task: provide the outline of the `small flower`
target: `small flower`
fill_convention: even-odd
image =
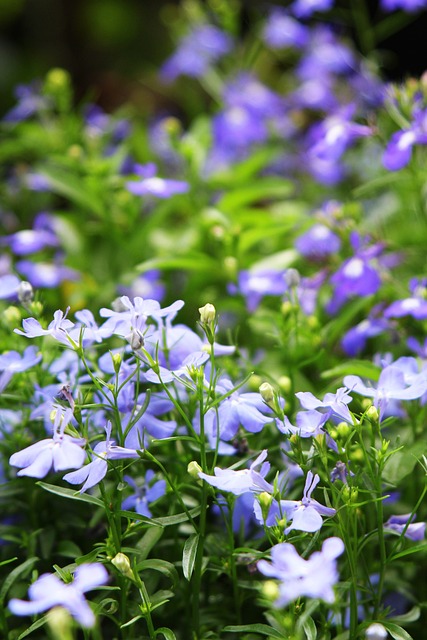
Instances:
[[[148,469],[143,484],[139,484],[129,476],[125,475],[124,479],[135,492],[126,498],[122,503],[122,510],[134,509],[139,514],[148,518],[152,518],[152,514],[150,510],[149,505],[163,496],[166,492],[166,481],[163,479],[153,482],[155,475],[155,471]]]
[[[321,551],[315,552],[307,559],[301,558],[293,545],[288,543],[282,543],[274,546],[271,551],[272,562],[264,560],[258,561],[257,568],[263,575],[280,580],[279,591],[279,597],[275,603],[275,607],[284,607],[296,599],[302,596],[321,599],[328,603],[333,603],[336,599],[332,588],[338,581],[337,563],[336,559],[344,552],[344,544],[340,538],[333,537],[324,541]]]
[[[34,366],[41,361],[42,356],[34,345],[26,348],[22,356],[16,351],[11,351],[3,353],[0,357],[0,393],[5,389],[15,373],[22,372]]]
[[[188,192],[189,186],[187,182],[160,178],[156,174],[157,169],[155,165],[151,163],[147,165],[135,165],[134,172],[142,178],[136,181],[128,181],[125,186],[128,191],[133,194],[139,196],[155,196],[161,199],[166,199],[174,195]]]
[[[366,628],[365,633],[365,640],[384,640],[388,637],[388,633],[385,627],[381,623],[377,623],[377,622],[370,625]]]
[[[391,516],[388,521],[384,523],[384,527],[401,535],[404,531],[404,536],[410,540],[419,542],[423,540],[425,536],[426,524],[425,522],[417,523],[412,523],[416,515],[406,514],[405,515],[395,516]]]
[[[203,479],[209,484],[217,488],[222,491],[230,492],[237,496],[247,492],[256,493],[261,493],[265,491],[269,493],[273,493],[274,487],[264,479],[270,468],[269,462],[264,462],[267,456],[267,450],[264,450],[249,467],[251,468],[236,471],[229,469],[223,470],[217,467],[214,470],[215,476],[210,476],[204,473],[200,472],[199,477]]]
[[[321,516],[331,517],[336,514],[336,510],[322,505],[310,496],[321,479],[318,474],[315,475],[309,470],[306,480],[303,493],[302,501],[280,500],[280,508],[286,513],[287,521],[292,520],[292,524],[285,529],[286,536],[292,529],[309,532],[314,532],[319,530],[323,523]]]
[[[139,458],[138,454],[136,450],[116,446],[110,438],[111,434],[111,422],[106,425],[106,440],[99,443],[93,448],[93,461],[74,472],[66,474],[63,479],[72,484],[77,484],[84,483],[80,490],[81,493],[94,486],[100,482],[105,476],[108,470],[107,459],[120,459]]]
[[[108,581],[108,575],[104,566],[98,563],[92,564],[83,564],[76,569],[73,582],[66,584],[61,581],[56,574],[43,574],[29,588],[29,595],[30,601],[11,599],[8,606],[11,612],[16,615],[32,615],[46,611],[56,606],[61,606],[68,610],[75,619],[84,627],[90,628],[94,626],[96,620],[93,612],[83,595],[85,592],[103,585]]]
[[[318,399],[310,392],[299,392],[295,394],[298,398],[303,408],[308,410],[319,409],[327,410],[325,411],[330,413],[330,415],[340,418],[350,424],[353,424],[353,420],[347,405],[353,400],[346,387],[340,387],[335,394],[331,393],[326,393],[322,401]]]
[[[72,412],[70,408],[63,412],[58,409],[55,416],[54,423],[54,432],[52,438],[42,440],[14,454],[10,458],[9,463],[13,466],[19,467],[18,476],[27,476],[39,478],[44,478],[53,466],[53,471],[61,471],[72,468],[79,468],[84,463],[85,453],[81,447],[84,443],[84,440],[72,437],[63,433],[65,428],[72,418]]]

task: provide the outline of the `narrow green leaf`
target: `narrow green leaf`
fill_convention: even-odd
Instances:
[[[351,359],[321,373],[321,378],[339,378],[348,375],[356,375],[362,377],[368,378],[374,381],[378,381],[381,370],[378,366],[366,360]]]
[[[236,633],[245,632],[249,632],[256,633],[278,639],[279,640],[283,640],[283,634],[272,627],[264,624],[249,624],[247,625],[240,625],[236,626],[234,625],[225,627],[223,630],[224,631]]]
[[[272,177],[259,178],[252,184],[241,187],[237,190],[228,192],[222,196],[217,204],[218,209],[228,212],[240,208],[249,204],[263,200],[269,200],[289,197],[293,191],[293,186],[291,182],[280,178]]]
[[[8,591],[12,585],[19,577],[30,569],[38,559],[37,557],[31,557],[21,564],[13,569],[6,577],[0,590],[0,604],[3,603]]]
[[[95,194],[90,192],[87,187],[82,178],[62,170],[52,167],[48,168],[44,167],[41,173],[48,180],[52,191],[68,199],[75,204],[80,206],[101,217],[103,216],[103,209],[99,197]]]
[[[189,581],[193,572],[197,551],[199,539],[199,534],[194,533],[186,541],[184,545],[182,562],[183,570],[184,577]]]
[[[35,483],[40,486],[47,491],[54,494],[67,498],[88,503],[104,508],[104,503],[99,499],[93,496],[84,493],[80,493],[63,487],[60,487],[39,481],[40,482]]]
[[[139,620],[143,618],[143,616],[141,615],[137,615],[127,622],[121,625],[120,626],[121,629],[123,629],[130,626]]]
[[[142,537],[137,543],[136,546],[140,554],[141,560],[146,559],[151,551],[163,535],[164,531],[163,527],[158,527],[154,528],[152,527],[147,530]]]
[[[157,518],[155,520],[156,523],[165,526],[169,526],[183,523],[188,521],[187,513],[183,512],[175,515]],[[188,511],[191,517],[197,517],[200,513],[201,509],[200,505]]]
[[[136,266],[135,270],[142,273],[153,269],[174,270],[182,270],[203,272],[203,271],[211,273],[217,268],[216,262],[203,254],[188,254],[183,256],[159,258],[148,260]]]
[[[160,634],[162,634],[166,640],[176,640],[176,637],[174,633],[171,629],[164,627],[160,627],[162,628],[158,628],[155,632],[156,637]]]
[[[317,635],[317,631],[316,626],[312,618],[308,617],[304,622],[303,627],[305,634],[306,640],[316,640]]]
[[[17,640],[21,640],[29,635],[34,631],[38,629],[43,626],[46,622],[47,620],[47,616],[43,616],[43,617],[35,622],[21,634],[18,636]]]
[[[161,573],[171,579],[173,588],[178,584],[179,580],[178,572],[173,564],[165,560],[157,559],[149,559],[138,562],[137,567],[138,572],[146,570],[153,570]]]
[[[384,620],[382,623],[383,625],[388,631],[394,640],[413,640],[412,636],[408,632],[398,625]]]
[[[401,558],[423,551],[425,552],[427,549],[427,543],[423,543],[413,546],[412,546],[402,551],[392,555],[389,561],[389,564],[397,559]]]
[[[8,559],[1,562],[0,563],[0,567],[15,561],[19,558],[16,557],[15,557]]]

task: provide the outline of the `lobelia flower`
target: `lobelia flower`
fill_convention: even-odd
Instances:
[[[355,58],[351,50],[344,43],[339,41],[332,29],[324,25],[312,29],[308,46],[298,65],[296,72],[298,76],[301,80],[309,80],[315,78],[327,78],[333,76],[348,76],[353,73],[356,66]]]
[[[26,348],[22,355],[16,351],[11,351],[3,353],[0,357],[0,384],[0,393],[4,390],[15,373],[22,372],[32,367],[42,360],[42,356],[34,345]]]
[[[367,255],[359,254],[345,261],[338,271],[333,275],[330,281],[334,288],[333,296],[327,306],[328,313],[335,314],[349,298],[356,297],[364,297],[375,294],[381,286],[381,278],[376,267],[370,260]]]
[[[292,530],[298,530],[308,532],[313,532],[317,531],[321,528],[323,523],[322,516],[331,517],[336,514],[336,510],[330,507],[326,507],[310,497],[319,482],[320,478],[318,474],[313,475],[312,471],[308,471],[303,493],[303,497],[300,501],[286,500],[280,500],[280,510],[285,513],[287,520],[293,522],[283,531],[286,535]]]
[[[297,238],[295,245],[296,249],[306,258],[313,260],[322,260],[330,255],[338,252],[341,246],[341,241],[339,237],[324,224],[316,224],[305,233]]]
[[[30,587],[28,593],[30,600],[10,599],[8,606],[10,611],[16,615],[32,615],[46,611],[55,606],[61,606],[68,610],[81,626],[89,628],[94,626],[96,621],[94,613],[88,604],[83,594],[88,591],[104,585],[108,580],[108,574],[104,566],[98,563],[82,564],[75,570],[74,579],[71,583],[63,583],[56,574],[42,574]]]
[[[287,416],[285,414],[283,424],[277,418],[276,422],[278,427],[281,432],[287,435],[297,435],[303,438],[310,437],[315,437],[320,434],[324,433],[323,427],[329,418],[332,412],[331,410],[325,413],[322,413],[316,410],[310,410],[306,411],[298,412],[296,416],[296,426],[292,425]]]
[[[290,7],[292,12],[297,18],[301,18],[303,19],[308,18],[315,12],[323,12],[327,11],[333,7],[334,0],[296,0]]]
[[[140,176],[140,179],[126,182],[125,187],[131,193],[138,196],[155,196],[161,199],[166,199],[174,195],[189,192],[189,184],[184,181],[165,179],[156,176],[157,168],[155,164],[150,163],[145,165],[135,164],[133,169],[134,173]]]
[[[106,430],[106,440],[99,443],[94,447],[92,456],[93,460],[88,464],[74,472],[67,474],[62,478],[71,484],[79,484],[83,482],[80,492],[81,493],[94,486],[100,482],[105,476],[108,470],[108,465],[107,460],[120,459],[135,459],[139,457],[136,450],[125,448],[115,445],[113,440],[110,439],[111,435],[111,423],[107,423]]]
[[[427,376],[425,372],[422,372],[412,378],[411,385],[405,379],[405,373],[394,363],[382,369],[376,388],[366,386],[362,381],[360,377],[353,375],[349,375],[344,378],[344,383],[348,389],[366,397],[372,397],[374,406],[379,410],[380,421],[382,419],[390,403],[394,400],[411,400],[419,398],[427,391]]]
[[[160,279],[161,275],[160,271],[156,269],[152,269],[140,275],[128,286],[118,286],[118,292],[122,295],[126,295],[131,298],[136,297],[148,298],[158,300],[159,302],[165,297],[165,286]]]
[[[254,271],[244,270],[239,273],[237,285],[229,284],[228,289],[231,294],[239,293],[245,297],[247,308],[249,312],[254,312],[259,305],[263,297],[267,295],[282,295],[286,292],[287,288],[285,280],[285,273],[283,270],[279,271],[271,269]]]
[[[152,469],[148,469],[145,476],[144,483],[141,485],[136,483],[136,481],[126,474],[123,479],[131,486],[134,491],[134,493],[126,498],[122,503],[121,508],[124,510],[134,509],[139,514],[148,518],[152,518],[152,514],[149,508],[149,504],[157,500],[166,493],[166,481],[163,479],[157,481],[153,483],[152,480],[154,479],[155,473]]]
[[[265,461],[268,451],[264,449],[259,456],[255,459],[248,469],[239,470],[227,469],[223,470],[217,467],[214,470],[215,475],[211,476],[199,471],[199,477],[203,479],[209,484],[217,488],[222,491],[230,492],[237,496],[247,492],[258,493],[266,492],[271,494],[274,490],[273,486],[264,479],[270,469],[270,464]]]
[[[401,169],[407,165],[411,159],[413,146],[416,144],[427,145],[427,111],[416,107],[414,110],[414,119],[409,128],[394,133],[391,138],[383,154],[383,164],[386,169],[390,171],[396,171]]]
[[[16,275],[12,274],[5,274],[0,276],[0,299],[16,298],[17,294],[21,281]]]
[[[353,419],[347,405],[353,400],[346,387],[340,387],[335,394],[331,393],[326,393],[322,401],[314,396],[311,392],[299,392],[295,394],[300,401],[302,407],[308,410],[319,409],[323,409],[331,415],[339,418],[353,425]]]
[[[77,281],[80,277],[79,272],[60,263],[34,262],[27,260],[20,260],[15,265],[17,270],[24,275],[29,282],[36,288],[54,288],[65,281]]]
[[[425,536],[426,522],[418,523],[412,523],[416,515],[406,514],[405,515],[391,516],[385,524],[384,522],[384,527],[393,531],[401,535],[403,533],[404,536],[410,540],[419,542],[423,540]],[[410,522],[410,524],[406,523]]]
[[[15,95],[18,100],[18,104],[14,107],[4,116],[3,120],[4,122],[17,123],[26,120],[36,113],[45,109],[48,105],[48,99],[40,95],[40,87],[38,83],[32,83],[27,85],[19,84],[15,89]]]
[[[43,329],[39,321],[31,317],[23,320],[22,322],[23,330],[15,329],[14,332],[27,338],[31,338],[49,335],[59,342],[68,346],[76,346],[69,334],[68,330],[74,328],[74,323],[66,318],[69,308],[69,306],[64,314],[60,309],[54,312],[54,320],[49,324],[47,329]]]
[[[160,75],[164,81],[171,82],[175,80],[178,76],[183,75],[198,78],[203,76],[215,62],[231,51],[232,47],[232,40],[230,36],[213,25],[205,24],[201,24],[196,26],[193,30],[182,39],[175,52],[163,65],[160,71]]]
[[[357,325],[346,332],[341,341],[341,346],[346,354],[353,357],[358,355],[365,347],[367,339],[379,335],[390,328],[390,322],[383,318],[368,317]]]
[[[42,440],[12,455],[9,460],[10,465],[19,467],[18,476],[27,476],[39,478],[44,478],[53,467],[54,472],[74,468],[80,468],[84,462],[85,456],[85,452],[82,448],[85,442],[83,438],[75,438],[63,433],[65,428],[71,420],[72,416],[72,410],[68,409],[63,412],[57,408],[54,420],[53,431],[53,437]]]
[[[57,247],[59,244],[58,238],[50,231],[43,229],[31,229],[27,230],[22,230],[8,236],[5,236],[0,243],[9,246],[12,252],[17,255],[27,255],[41,250],[47,247]]]
[[[409,12],[413,12],[420,11],[427,8],[427,0],[381,0],[380,3],[381,9],[385,11],[394,11],[400,9]]]
[[[344,544],[340,538],[333,537],[324,541],[321,551],[315,552],[307,559],[302,558],[291,543],[282,543],[274,546],[271,551],[271,562],[261,559],[257,564],[257,568],[263,575],[280,580],[279,597],[275,603],[275,607],[284,607],[294,600],[302,596],[321,599],[329,603],[333,603],[335,599],[333,588],[338,580],[337,564],[336,559],[344,552]]]
[[[282,8],[275,7],[271,12],[264,26],[262,37],[264,41],[270,48],[275,49],[292,48],[301,49],[306,45],[308,38],[308,28],[290,16]]]

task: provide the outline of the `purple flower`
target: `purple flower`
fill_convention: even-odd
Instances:
[[[134,165],[134,172],[141,177],[139,180],[126,182],[126,189],[133,194],[139,196],[154,196],[162,199],[166,199],[174,195],[188,192],[189,186],[187,182],[182,181],[165,179],[161,178],[156,175],[157,169],[156,164],[150,163],[146,165]]]
[[[155,474],[153,470],[149,469],[146,473],[143,485],[138,484],[129,476],[125,475],[124,480],[133,488],[134,493],[126,498],[122,503],[122,509],[125,510],[134,509],[138,514],[151,519],[152,514],[149,508],[149,504],[157,500],[165,494],[166,490],[166,481],[163,479],[153,482]]]
[[[280,271],[270,269],[254,271],[244,270],[239,273],[238,281],[238,285],[230,284],[228,288],[230,293],[241,293],[245,298],[248,311],[252,312],[256,310],[264,296],[269,295],[274,295],[279,296],[284,294],[287,289],[284,274],[284,270]]]
[[[174,317],[184,304],[180,299],[167,307],[162,309],[158,301],[150,299],[144,299],[138,296],[135,297],[132,302],[128,296],[121,296],[114,305],[116,309],[111,310],[107,308],[102,308],[99,313],[101,317],[108,318],[103,327],[112,328],[113,333],[126,338],[133,331],[138,331],[145,337],[148,329],[147,322],[148,318],[159,319],[157,318]]]
[[[341,346],[346,354],[353,357],[357,356],[365,347],[367,339],[381,334],[389,328],[390,324],[387,320],[380,318],[367,318],[345,333],[341,341]]]
[[[359,376],[349,375],[344,378],[344,383],[348,389],[357,393],[363,396],[372,398],[374,406],[379,410],[381,420],[387,408],[391,401],[396,400],[411,400],[419,398],[427,391],[427,377],[424,371],[412,378],[410,385],[405,378],[405,374],[398,364],[394,363],[385,367],[381,373],[378,381],[377,388],[369,387],[364,384]]]
[[[396,171],[401,169],[409,163],[412,155],[412,149],[415,144],[427,145],[427,110],[416,108],[414,110],[414,120],[409,128],[397,132],[393,134],[384,152],[383,159],[383,164],[386,169],[390,171]]]
[[[308,39],[308,28],[290,16],[282,8],[275,7],[270,14],[263,30],[263,39],[267,45],[273,49],[292,48],[302,49],[306,44]]]
[[[329,162],[337,162],[352,143],[359,138],[371,135],[372,129],[368,126],[359,124],[351,120],[355,109],[353,105],[349,105],[320,122],[313,125],[307,137],[312,140],[309,151],[310,156]]]
[[[331,482],[335,482],[338,478],[344,484],[348,484],[347,479],[348,475],[352,476],[356,475],[350,471],[345,463],[341,461],[337,461],[337,462],[330,474],[330,478]]]
[[[161,275],[160,271],[156,269],[152,269],[145,272],[137,277],[128,287],[120,286],[118,288],[120,295],[126,295],[130,297],[138,297],[154,299],[160,301],[165,297],[165,286],[160,279]]]
[[[257,568],[263,575],[280,580],[279,597],[275,603],[275,607],[284,607],[294,600],[302,596],[313,598],[319,598],[329,603],[333,603],[335,599],[333,587],[338,581],[337,563],[336,559],[344,552],[344,544],[340,538],[333,537],[324,541],[321,551],[315,552],[307,559],[301,558],[293,545],[285,542],[274,546],[271,551],[272,563],[262,560],[258,562]]]
[[[416,515],[406,514],[405,515],[391,516],[388,521],[384,523],[384,527],[393,531],[400,535],[404,532],[404,536],[413,541],[419,542],[423,540],[425,536],[426,523],[412,523]],[[410,522],[410,524],[406,523]]]
[[[223,470],[217,467],[214,470],[215,476],[211,476],[199,471],[199,477],[203,479],[209,484],[217,488],[222,491],[230,492],[237,496],[247,492],[256,493],[268,492],[272,494],[274,490],[273,486],[264,479],[269,471],[271,465],[267,462],[264,462],[267,456],[267,450],[263,450],[253,463],[251,464],[249,469],[238,470],[228,469]]]
[[[46,108],[48,104],[48,99],[40,95],[40,88],[37,82],[27,85],[20,84],[15,89],[15,95],[18,100],[18,104],[14,107],[4,116],[3,120],[6,122],[17,123],[25,120],[29,118],[33,115]]]
[[[55,288],[64,281],[74,281],[80,278],[79,272],[71,268],[58,263],[34,262],[27,260],[20,260],[15,265],[17,270],[24,275],[31,284],[36,288]]]
[[[115,445],[114,441],[110,439],[111,433],[111,422],[106,425],[106,440],[99,443],[94,447],[92,456],[93,460],[88,464],[74,472],[66,474],[63,479],[72,484],[77,484],[84,483],[80,490],[81,493],[94,486],[100,482],[105,476],[108,470],[108,465],[107,460],[137,458],[139,457],[137,451],[133,449],[128,449]]]
[[[303,19],[308,18],[315,12],[323,12],[327,11],[332,8],[335,0],[296,0],[291,7],[292,12],[297,18],[301,18]]]
[[[315,475],[309,470],[306,480],[303,492],[303,497],[300,501],[284,500],[280,500],[280,509],[285,512],[287,520],[292,522],[284,531],[286,535],[292,530],[298,530],[308,532],[314,532],[319,530],[323,523],[322,516],[331,517],[336,514],[336,510],[322,505],[310,496],[321,479],[317,474]]]
[[[288,435],[297,435],[303,438],[310,437],[315,437],[320,434],[324,433],[323,427],[331,415],[331,411],[324,413],[322,413],[316,410],[310,410],[306,411],[298,412],[296,416],[296,426],[291,424],[287,416],[284,416],[284,421],[283,425],[278,419],[277,424],[280,431]]]
[[[16,475],[21,476],[27,476],[39,478],[44,478],[53,466],[53,471],[61,471],[71,468],[79,468],[84,463],[85,453],[81,447],[84,443],[84,440],[80,438],[74,438],[63,433],[65,429],[72,417],[72,412],[70,408],[63,412],[57,408],[53,428],[53,437],[38,442],[12,455],[9,460],[10,465],[21,468]]]
[[[353,257],[345,261],[338,271],[333,275],[330,281],[334,288],[333,296],[327,306],[327,311],[331,314],[336,313],[348,299],[356,296],[363,297],[375,294],[381,286],[381,278],[376,268],[369,260],[367,256],[360,254]]]
[[[299,392],[295,394],[300,401],[301,405],[304,409],[311,410],[321,408],[331,415],[345,421],[350,424],[353,424],[352,416],[347,405],[353,400],[346,387],[340,387],[335,394],[331,393],[326,393],[322,401],[317,398],[310,392]]]
[[[394,11],[400,9],[404,11],[413,12],[419,11],[427,8],[427,0],[381,0],[380,5],[382,10],[387,11]]]
[[[422,298],[413,296],[405,299],[394,301],[384,312],[384,318],[396,318],[409,315],[419,320],[427,319],[427,300]]]
[[[4,390],[15,373],[22,372],[32,367],[42,360],[42,356],[34,345],[26,348],[22,355],[16,351],[11,351],[3,353],[0,357],[0,372],[2,372],[0,376],[0,393]]]
[[[295,245],[298,251],[306,258],[314,260],[321,260],[330,255],[338,252],[341,246],[341,239],[325,225],[321,224],[316,224],[310,229],[296,240]]]
[[[6,299],[16,297],[17,293],[21,280],[16,275],[12,274],[6,274],[1,276],[0,277],[0,299]]]
[[[163,80],[170,82],[175,80],[179,75],[185,75],[198,78],[204,75],[215,62],[231,51],[232,47],[232,40],[229,35],[212,25],[202,24],[197,26],[187,35],[182,39],[175,52],[162,66],[160,73]]]
[[[32,229],[30,230],[23,230],[8,236],[6,236],[1,240],[2,244],[8,245],[13,253],[17,255],[27,255],[41,250],[47,247],[57,247],[59,243],[58,238],[50,231],[42,229]]]
[[[330,75],[343,75],[347,76],[353,73],[356,64],[354,56],[352,52],[346,45],[339,41],[333,31],[328,27],[322,25],[312,31],[311,38],[305,54],[302,58],[297,69],[297,74],[301,80],[306,80],[317,78],[324,78]]]
[[[11,599],[8,606],[11,612],[16,615],[32,615],[46,611],[55,606],[61,606],[68,610],[75,619],[84,627],[93,627],[96,621],[94,613],[88,604],[83,594],[88,591],[106,584],[108,578],[108,574],[104,566],[98,563],[80,565],[75,571],[73,582],[66,584],[60,580],[56,574],[42,574],[30,587],[28,593],[30,601],[25,601],[17,599]]]
[[[69,308],[67,308],[65,314],[60,310],[55,311],[54,316],[54,320],[49,324],[47,329],[43,329],[39,321],[32,317],[22,320],[23,331],[19,329],[15,329],[14,332],[28,338],[32,338],[46,335],[50,335],[59,342],[68,346],[74,346],[73,341],[68,332],[68,330],[74,327],[74,323],[66,318]]]

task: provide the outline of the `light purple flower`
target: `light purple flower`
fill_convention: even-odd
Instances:
[[[35,114],[45,109],[48,104],[48,99],[40,95],[40,87],[38,83],[35,82],[27,85],[19,84],[15,89],[15,95],[18,101],[17,105],[7,112],[3,119],[5,122],[16,123],[26,120]]]
[[[390,171],[396,171],[401,169],[407,165],[411,159],[413,146],[416,144],[427,145],[427,110],[423,110],[416,107],[414,110],[414,119],[409,128],[397,132],[393,134],[384,152],[383,159],[383,164],[386,169]]]
[[[17,292],[21,281],[16,275],[12,274],[6,274],[0,276],[0,299],[5,299],[12,298],[17,296]]]
[[[333,296],[327,306],[328,313],[335,314],[349,298],[356,297],[364,297],[375,294],[381,286],[381,278],[376,267],[368,257],[362,253],[346,260],[336,273],[331,278],[331,283],[334,287]]]
[[[58,238],[50,231],[43,229],[29,229],[19,231],[2,239],[1,243],[9,246],[12,252],[17,255],[27,255],[41,250],[47,247],[57,247],[59,243]]]
[[[88,591],[103,585],[108,581],[108,574],[104,566],[98,563],[83,564],[76,569],[73,582],[66,584],[55,574],[42,574],[30,587],[28,593],[30,600],[26,601],[17,599],[11,599],[8,606],[11,612],[16,615],[32,615],[46,611],[56,606],[61,606],[68,610],[75,619],[84,627],[90,628],[94,626],[96,621],[94,613],[88,604],[83,594]]]
[[[411,383],[405,380],[405,374],[399,366],[395,363],[385,367],[381,373],[378,381],[377,388],[370,387],[364,384],[359,376],[349,375],[344,378],[344,383],[348,389],[357,393],[363,396],[372,398],[374,406],[379,409],[380,419],[382,419],[387,408],[391,401],[396,400],[411,400],[419,398],[427,391],[427,374],[422,372],[412,378]]]
[[[287,289],[285,278],[285,272],[276,270],[269,269],[254,271],[244,270],[239,273],[238,281],[238,285],[230,284],[228,288],[230,293],[241,293],[245,298],[248,311],[252,312],[256,310],[264,296],[269,295],[279,296],[284,294]]]
[[[49,324],[47,329],[43,329],[39,321],[31,317],[23,320],[22,322],[23,330],[15,329],[14,332],[25,337],[30,338],[38,337],[47,335],[51,335],[57,341],[68,346],[74,346],[73,341],[69,334],[69,330],[74,327],[74,323],[66,318],[69,308],[67,308],[65,314],[60,310],[55,311],[54,316],[54,320]]]
[[[199,477],[203,479],[209,484],[217,488],[222,491],[230,492],[237,496],[247,492],[256,493],[261,493],[265,491],[272,494],[274,490],[273,486],[264,479],[269,471],[270,467],[269,463],[265,461],[268,451],[264,449],[261,453],[251,465],[249,469],[244,469],[236,471],[232,469],[227,469],[223,470],[217,467],[214,470],[215,475],[211,476],[199,471]]]
[[[134,172],[140,176],[139,180],[128,181],[125,185],[127,190],[131,193],[138,196],[154,196],[162,199],[166,199],[174,195],[188,192],[189,188],[189,184],[185,181],[181,181],[161,178],[156,175],[157,169],[156,164],[150,163],[146,165],[134,165]]]
[[[335,394],[331,393],[326,393],[322,401],[314,396],[311,392],[299,392],[295,394],[300,401],[302,407],[308,410],[319,409],[323,409],[331,415],[339,418],[351,424],[353,424],[352,416],[347,405],[353,400],[346,387],[340,387]]]
[[[306,44],[308,39],[308,29],[297,20],[290,16],[282,8],[275,7],[270,14],[264,27],[263,32],[263,39],[266,44],[273,49],[292,48],[302,49]]]
[[[404,531],[404,536],[413,541],[419,542],[423,540],[425,536],[426,522],[416,523],[412,522],[416,515],[406,514],[405,515],[391,516],[384,524],[385,529],[389,529],[401,535]],[[410,522],[410,524],[406,523]]]
[[[105,476],[108,470],[108,465],[107,460],[120,459],[135,459],[139,457],[137,451],[133,449],[129,449],[115,445],[114,441],[110,439],[111,435],[111,422],[106,425],[106,440],[99,443],[94,447],[92,456],[93,460],[88,464],[74,472],[66,474],[63,479],[72,484],[77,484],[84,483],[79,492],[82,493],[100,482]]]
[[[313,125],[309,133],[309,137],[312,142],[309,152],[310,155],[325,161],[334,162],[339,161],[344,152],[349,148],[354,141],[361,137],[366,137],[372,134],[372,129],[365,125],[360,124],[351,120],[355,110],[354,105],[350,105],[343,108],[339,111],[329,116],[322,121]]]
[[[337,558],[344,552],[344,544],[340,538],[333,537],[324,541],[321,552],[315,552],[307,559],[301,558],[293,545],[288,543],[282,543],[274,546],[271,551],[272,563],[262,560],[258,562],[257,568],[263,575],[280,580],[279,597],[275,603],[275,607],[284,607],[296,599],[302,596],[321,599],[331,604],[336,600],[333,588],[338,581]]]
[[[365,347],[367,339],[379,335],[385,331],[390,327],[390,323],[383,318],[375,318],[371,317],[364,320],[354,327],[353,327],[345,333],[341,341],[341,346],[346,354],[353,357],[357,356]]]
[[[9,460],[10,465],[20,468],[17,474],[19,476],[27,476],[39,478],[44,478],[53,467],[53,471],[61,471],[72,468],[79,468],[84,463],[85,453],[82,447],[85,441],[80,438],[74,438],[64,433],[65,428],[72,418],[72,412],[70,408],[63,412],[57,408],[53,428],[53,437],[42,440],[12,455]]]
[[[282,423],[277,419],[277,424],[280,431],[288,435],[297,435],[302,438],[311,437],[315,437],[320,434],[324,433],[323,427],[329,418],[332,412],[331,410],[325,413],[322,413],[316,410],[310,410],[306,411],[298,412],[296,416],[296,426],[292,425],[287,416],[284,416],[284,422]]]
[[[302,18],[303,19],[308,18],[315,12],[323,12],[327,11],[332,8],[335,0],[296,0],[291,6],[291,10],[294,15],[298,18]]]
[[[181,75],[185,75],[198,78],[204,75],[215,62],[231,51],[232,45],[232,40],[230,36],[213,25],[203,24],[197,26],[181,40],[175,52],[163,65],[160,71],[161,77],[166,81],[171,82]]]
[[[146,473],[144,481],[142,485],[137,483],[134,479],[129,476],[125,475],[124,480],[131,486],[134,491],[134,493],[126,498],[122,503],[121,507],[124,510],[134,509],[137,513],[147,518],[151,518],[152,514],[149,508],[149,504],[156,501],[166,493],[166,481],[161,479],[153,483],[155,472],[149,468]]]
[[[80,277],[79,271],[58,263],[38,262],[34,262],[27,260],[20,260],[15,265],[16,269],[25,276],[28,281],[36,288],[54,288],[65,281],[77,281]]]
[[[26,348],[22,355],[16,351],[11,351],[3,353],[0,357],[0,372],[2,372],[0,376],[0,393],[4,390],[15,373],[22,372],[32,367],[42,360],[42,356],[34,345]]]
[[[380,3],[381,9],[385,11],[394,11],[400,9],[409,12],[413,12],[420,11],[427,8],[427,0],[381,0]]]
[[[336,514],[336,510],[330,507],[326,507],[310,497],[320,480],[318,474],[315,475],[309,470],[306,480],[303,492],[303,497],[300,501],[288,500],[280,500],[280,510],[286,514],[287,521],[291,521],[291,524],[283,531],[286,535],[292,530],[298,530],[308,532],[313,532],[317,531],[321,528],[323,523],[322,516],[331,517]]]
[[[393,302],[384,312],[384,318],[396,318],[409,315],[419,320],[427,319],[427,300],[420,297],[413,296]]]

